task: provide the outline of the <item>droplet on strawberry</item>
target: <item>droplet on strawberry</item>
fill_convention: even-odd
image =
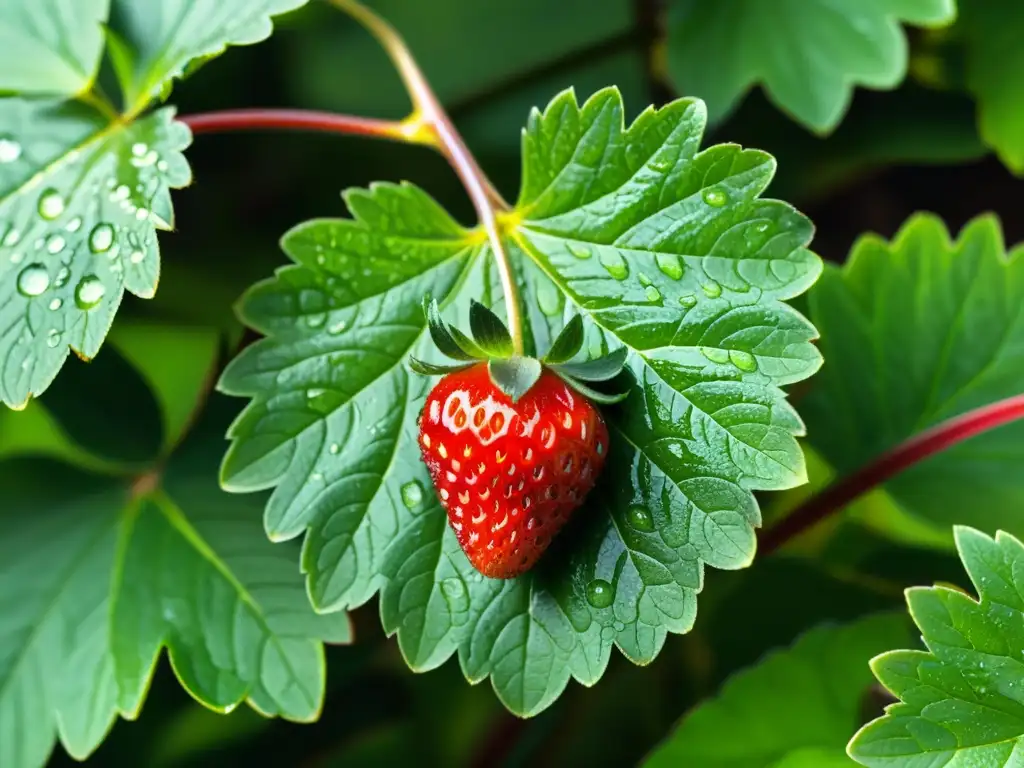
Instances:
[[[601,414],[588,399],[547,368],[516,402],[496,385],[483,361],[444,376],[428,395],[420,422],[420,448],[434,485],[459,542],[474,567],[489,578],[513,578],[530,569],[595,484],[608,452],[608,432]]]

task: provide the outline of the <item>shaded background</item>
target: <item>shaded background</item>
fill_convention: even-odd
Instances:
[[[883,587],[852,575],[814,573],[802,562],[769,557],[742,574],[716,572],[709,578],[693,633],[671,637],[655,663],[641,670],[614,653],[608,672],[592,691],[574,683],[544,714],[524,723],[505,713],[486,683],[470,688],[453,661],[428,674],[413,675],[380,629],[376,600],[353,612],[357,640],[353,646],[328,648],[328,694],[321,722],[304,726],[263,719],[244,707],[225,718],[194,704],[162,661],[140,722],[120,722],[89,763],[98,766],[236,766],[261,764],[313,767],[406,764],[456,766],[634,764],[693,703],[713,692],[725,676],[822,619],[844,619],[902,604],[901,585],[964,578],[955,558],[927,553],[887,558],[885,545],[874,541],[871,568],[892,580]],[[827,260],[842,261],[855,238],[868,230],[890,237],[912,211],[937,212],[954,231],[982,211],[1000,214],[1010,243],[1024,239],[1020,197],[1024,187],[987,152],[976,136],[974,102],[958,92],[956,70],[918,65],[935,57],[930,39],[912,32],[912,75],[898,91],[883,93],[857,90],[850,113],[830,138],[815,137],[774,108],[755,90],[733,115],[709,131],[707,142],[734,141],[775,154],[781,167],[769,193],[801,207],[819,226],[814,248]],[[285,262],[276,242],[288,228],[307,218],[344,215],[339,191],[378,180],[414,182],[424,187],[463,223],[472,223],[472,208],[449,166],[431,150],[364,139],[310,134],[260,133],[197,137],[188,154],[197,182],[175,195],[178,233],[162,236],[163,274],[155,301],[125,297],[124,316],[224,328],[237,340],[241,332],[230,307],[246,287]],[[647,0],[520,0],[514,4],[468,0],[382,0],[372,4],[401,31],[486,172],[507,198],[514,200],[519,178],[519,133],[531,106],[544,106],[557,91],[573,85],[581,101],[598,88],[615,83],[632,112],[678,95],[658,75],[661,56],[657,7]],[[274,38],[258,46],[232,50],[179,85],[173,96],[181,114],[235,107],[301,107],[400,118],[409,110],[399,80],[372,39],[345,16],[318,2],[279,20]],[[90,367],[71,361],[44,400],[67,424],[70,432],[103,442],[108,455],[148,455],[159,439],[159,414],[145,385],[109,345]],[[122,434],[104,436],[102,424],[113,417],[133,425]],[[243,403],[214,398],[211,408],[237,408]],[[58,747],[50,765],[74,765]],[[876,702],[866,705],[865,721],[881,709]]]

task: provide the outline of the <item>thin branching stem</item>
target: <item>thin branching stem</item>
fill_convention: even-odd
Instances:
[[[758,544],[762,555],[776,551],[798,535],[840,511],[860,496],[887,481],[913,465],[974,436],[1024,417],[1024,395],[1017,395],[976,409],[941,423],[915,436],[880,456],[870,463],[811,497],[766,532]]]
[[[285,129],[326,132],[375,137],[404,142],[424,143],[418,135],[415,126],[402,121],[394,121],[306,110],[282,109],[234,109],[179,117],[196,134],[225,132],[242,130]]]

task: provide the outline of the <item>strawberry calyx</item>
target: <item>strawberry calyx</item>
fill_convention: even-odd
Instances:
[[[585,336],[581,316],[575,315],[567,322],[543,358],[515,355],[511,334],[500,318],[480,302],[472,299],[469,314],[470,336],[443,320],[436,300],[427,295],[423,305],[430,335],[437,349],[455,362],[451,364],[436,364],[411,358],[410,370],[423,375],[443,375],[464,370],[482,362],[487,363],[490,380],[515,403],[536,384],[545,368],[552,371],[579,393],[597,403],[612,404],[621,401],[627,396],[626,392],[611,394],[595,389],[591,384],[613,380],[623,369],[628,352],[627,347],[620,347],[602,356],[583,360],[575,360],[582,348]]]

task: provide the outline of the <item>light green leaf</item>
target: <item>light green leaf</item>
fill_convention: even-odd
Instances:
[[[723,118],[754,84],[762,84],[774,104],[814,131],[827,133],[836,127],[847,110],[855,85],[887,90],[898,85],[906,75],[908,44],[900,22],[923,26],[943,26],[955,19],[955,0],[779,0],[769,3],[752,0],[710,3],[699,0],[671,0],[668,63],[669,72],[678,90],[706,99],[712,120]]]
[[[1024,5],[1014,0],[961,0],[963,32],[966,40],[966,75],[968,88],[977,98],[980,133],[987,144],[994,148],[1006,166],[1019,175],[1024,173],[1024,104],[1020,97],[1024,84],[1024,47],[1020,43],[1024,28]]]
[[[524,180],[520,203],[500,223],[524,300],[529,344],[545,351],[571,316],[581,314],[591,357],[624,347],[634,382],[629,401],[605,412],[613,438],[604,479],[551,552],[533,572],[511,582],[485,580],[469,565],[446,521],[419,455],[416,421],[431,382],[408,372],[408,357],[440,362],[419,303],[433,295],[456,326],[466,327],[472,298],[503,314],[500,279],[482,234],[461,228],[425,193],[410,185],[381,184],[345,195],[353,218],[303,223],[284,238],[283,246],[295,263],[249,291],[240,311],[248,324],[267,336],[232,361],[219,384],[224,392],[253,399],[229,431],[233,442],[222,467],[223,486],[238,493],[274,488],[264,519],[272,540],[290,539],[306,532],[303,559],[311,597],[320,611],[360,605],[381,588],[381,618],[413,669],[434,668],[458,650],[464,673],[474,682],[490,677],[501,700],[516,713],[534,714],[552,703],[572,677],[589,686],[601,677],[614,644],[637,663],[653,660],[669,632],[686,632],[692,625],[705,564],[735,569],[751,562],[759,513],[751,490],[791,487],[804,479],[802,456],[794,438],[803,427],[778,386],[810,376],[820,363],[809,322],[779,301],[797,295],[815,281],[821,262],[804,247],[811,235],[810,222],[782,202],[758,199],[774,169],[769,156],[729,145],[698,152],[705,120],[701,104],[685,100],[645,113],[626,131],[618,92],[608,88],[580,107],[568,91],[531,119],[524,139]]]
[[[971,528],[957,527],[955,534],[958,552],[980,598],[976,599],[960,591],[944,587],[914,588],[906,592],[911,615],[920,631],[928,651],[898,650],[885,653],[872,660],[872,668],[881,683],[902,701],[887,707],[886,715],[864,726],[851,740],[847,751],[858,763],[873,768],[921,766],[975,766],[987,768],[1015,768],[1024,760],[1024,628],[1019,621],[1024,609],[1024,547],[1016,538],[1000,530],[993,539]]]
[[[165,108],[135,123],[109,123],[98,112],[77,103],[0,98],[0,123],[10,128],[12,150],[0,167],[0,340],[0,401],[17,408],[49,386],[71,349],[84,358],[96,356],[126,290],[144,298],[155,293],[159,271],[156,228],[171,228],[173,220],[169,189],[187,184],[191,174],[181,152],[191,140],[187,127],[173,121],[173,111]]]
[[[127,48],[113,58],[124,94],[124,100],[130,112],[135,113],[160,92],[174,78],[181,76],[188,64],[195,59],[217,55],[230,45],[247,45],[262,41],[272,33],[271,18],[304,5],[307,0],[114,0],[114,29]]]
[[[99,64],[104,38],[102,25],[106,22],[111,0],[75,0],[69,3],[58,0],[0,0],[0,92],[70,96],[88,90],[94,78]],[[0,118],[0,126],[7,128],[7,122]]]
[[[117,715],[137,717],[162,645],[167,645],[175,672],[195,698],[223,712],[246,700],[261,713],[305,721],[317,717],[325,686],[321,642],[346,642],[350,633],[345,614],[320,617],[311,612],[292,554],[266,542],[251,503],[223,495],[209,472],[211,456],[183,456],[172,461],[163,491],[149,492],[137,485],[134,498],[121,482],[79,474],[67,466],[35,460],[0,463],[4,495],[0,582],[0,719],[7,735],[0,742],[0,763],[7,768],[43,766],[57,736],[71,755],[84,760],[102,740]]]
[[[954,243],[938,218],[918,215],[907,222],[891,243],[871,235],[860,239],[843,269],[830,267],[809,297],[812,318],[822,334],[820,347],[829,363],[804,402],[811,443],[839,475],[845,475],[926,427],[1024,390],[1024,248],[1007,257],[997,220],[984,216],[968,224]],[[1024,506],[1024,422],[1017,422],[975,437],[910,468],[885,485],[895,502],[952,543],[949,525],[963,519],[966,509],[976,524],[1022,532],[1019,510]],[[885,518],[876,523],[885,532]]]
[[[854,765],[842,750],[852,731],[858,726],[862,699],[873,679],[867,662],[882,650],[910,640],[905,617],[892,614],[876,614],[844,626],[815,628],[798,639],[790,648],[773,652],[752,668],[736,673],[725,683],[720,693],[685,716],[680,725],[644,764],[645,768],[667,768],[671,766],[699,766],[705,768],[828,768]]]

